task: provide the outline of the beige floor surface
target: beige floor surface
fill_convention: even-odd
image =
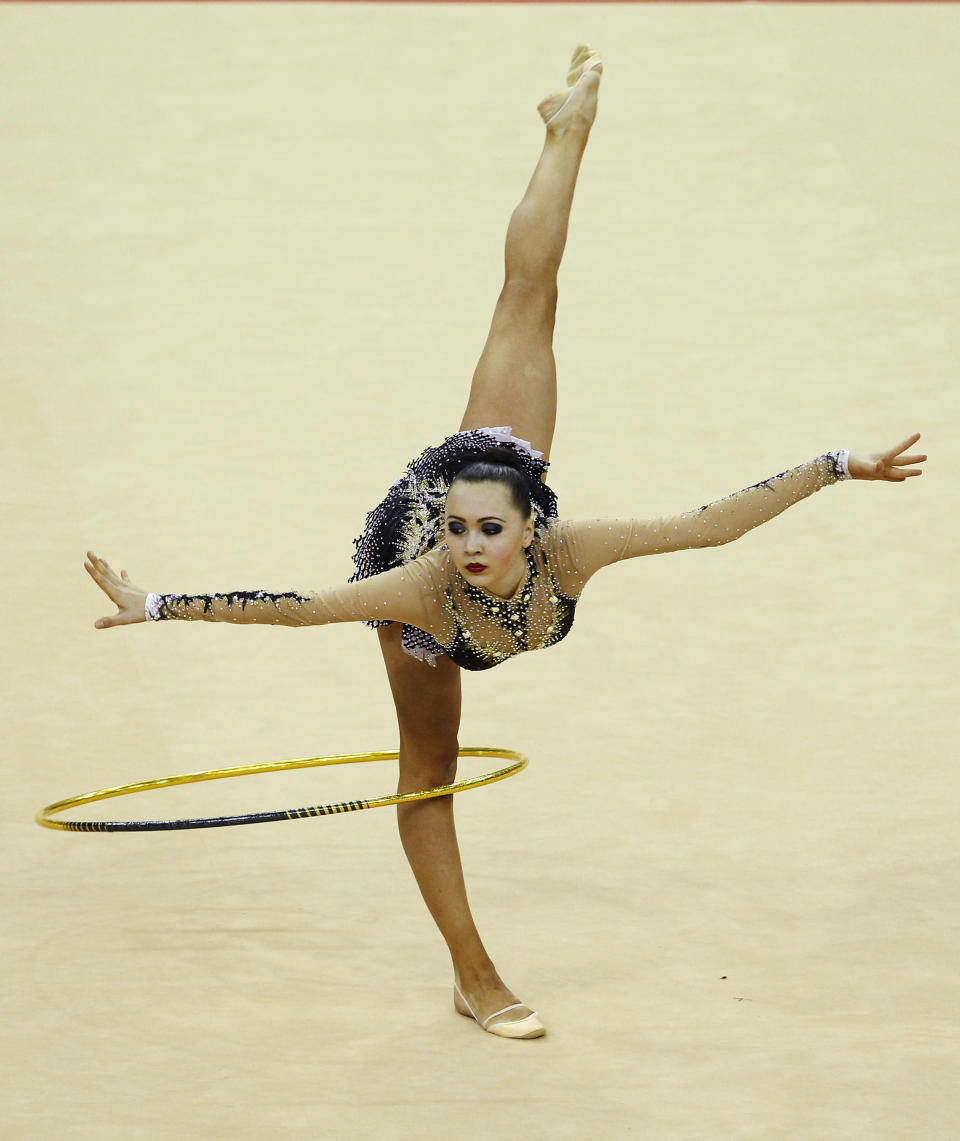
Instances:
[[[956,711],[958,248],[960,11],[944,6],[4,5],[0,7],[3,507],[4,783],[0,1133],[10,1139],[643,1138],[647,1141],[953,1141],[960,1133]],[[360,627],[296,630],[175,624],[95,632],[104,605],[81,565],[91,547],[150,590],[326,585],[345,578],[359,522],[413,454],[456,428],[500,281],[503,233],[540,149],[536,102],[556,85],[573,44],[584,38],[606,51],[600,114],[582,172],[562,277],[556,348],[562,387],[552,478],[564,515],[654,515],[694,507],[835,447],[874,450],[921,430],[930,461],[921,481],[833,486],[732,546],[622,564],[593,582],[564,644],[467,679],[463,742],[521,748],[533,759],[525,775],[459,799],[458,819],[474,911],[503,975],[548,1021],[545,1040],[503,1043],[452,1013],[448,961],[402,857],[391,813],[170,835],[72,835],[37,828],[33,811],[69,793],[215,765],[395,746],[394,717],[374,636]],[[390,790],[393,772],[364,770],[199,787],[112,806],[134,814],[246,811]]]

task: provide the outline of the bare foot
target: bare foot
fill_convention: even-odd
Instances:
[[[587,45],[579,45],[573,54],[567,78],[568,89],[548,95],[538,106],[538,111],[551,130],[560,131],[573,125],[588,129],[592,124],[597,110],[597,91],[603,64],[598,52]]]

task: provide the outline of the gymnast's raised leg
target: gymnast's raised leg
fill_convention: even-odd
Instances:
[[[566,242],[569,217],[580,164],[596,112],[601,63],[597,53],[583,45],[574,54],[568,78],[571,89],[546,97],[537,108],[548,125],[543,151],[526,192],[510,219],[505,245],[505,278],[485,346],[474,374],[461,430],[510,424],[514,435],[527,440],[548,459],[556,421],[557,396],[556,373],[552,342],[558,292],[557,276]]]
[[[576,50],[567,80],[573,89],[547,97],[538,108],[548,127],[542,154],[524,197],[511,216],[506,239],[504,284],[474,377],[461,429],[506,425],[548,456],[556,419],[556,375],[552,346],[559,269],[578,170],[595,112],[600,73],[599,57],[588,48]],[[467,900],[453,817],[452,796],[397,806],[401,840],[425,901],[450,949],[456,980],[479,1020],[520,1000],[501,980],[478,934]],[[405,654],[401,647],[401,625],[394,623],[378,631],[397,712],[400,732],[400,792],[438,786],[455,779],[461,704],[460,669],[447,658],[438,658],[435,669]],[[520,1007],[494,1022],[521,1019],[531,1011]]]

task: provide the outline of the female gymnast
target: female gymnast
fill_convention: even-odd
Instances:
[[[556,499],[544,480],[556,417],[556,374],[552,346],[558,274],[578,171],[595,115],[602,65],[598,52],[580,45],[572,58],[566,89],[548,96],[537,107],[546,125],[546,142],[523,199],[512,214],[506,236],[505,277],[459,431],[415,459],[370,515],[356,546],[356,571],[348,584],[310,593],[245,590],[203,595],[162,595],[141,590],[90,551],[84,567],[119,609],[94,623],[98,629],[162,619],[307,625],[360,620],[376,626],[400,725],[400,792],[439,787],[455,779],[461,709],[461,669],[483,670],[521,652],[553,645],[568,634],[582,588],[599,569],[621,559],[728,543],[823,487],[844,479],[904,481],[927,456],[903,454],[919,440],[919,433],[883,453],[830,452],[696,510],[664,518],[573,521],[557,519]],[[503,983],[480,938],[468,906],[450,796],[398,806],[400,836],[420,889],[453,958],[455,1008],[494,1035],[529,1039],[545,1033],[538,1016]]]

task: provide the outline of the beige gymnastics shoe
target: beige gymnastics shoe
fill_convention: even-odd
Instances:
[[[458,1013],[472,1018],[487,1032],[504,1038],[531,1039],[546,1035],[546,1030],[535,1012],[521,1019],[490,1024],[492,1020],[512,1009],[527,1008],[521,1003],[512,1004],[495,1012],[481,1021],[476,1015],[463,995],[456,981],[454,987],[454,1006]]]
[[[567,114],[578,110],[576,105],[583,104],[579,109],[590,126],[596,113],[596,92],[603,69],[603,63],[598,52],[588,45],[579,45],[574,51],[567,77],[567,89],[550,95],[538,104],[538,111],[547,125],[553,123],[569,104],[574,103]],[[589,77],[583,82],[585,76]]]
[[[567,87],[572,87],[579,79],[585,70],[597,70],[602,72],[602,63],[599,52],[588,45],[583,44],[577,46],[571,58],[571,62],[566,79]]]

